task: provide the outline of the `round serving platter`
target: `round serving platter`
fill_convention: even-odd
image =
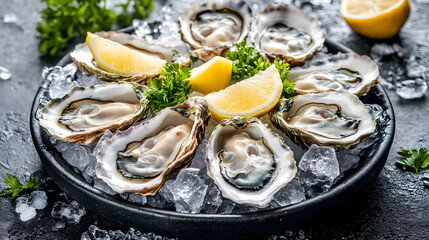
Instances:
[[[233,239],[243,239],[256,238],[280,232],[287,227],[297,224],[309,218],[322,211],[330,208],[360,191],[377,177],[385,164],[393,139],[395,128],[395,120],[392,106],[386,93],[380,85],[375,85],[363,99],[365,103],[381,105],[390,119],[384,130],[384,137],[369,156],[361,157],[358,167],[350,171],[329,191],[315,197],[296,204],[284,207],[243,214],[192,214],[180,213],[170,210],[157,209],[147,206],[142,206],[127,201],[118,196],[109,195],[93,187],[67,163],[51,142],[48,135],[41,127],[36,117],[36,113],[43,88],[39,89],[33,101],[30,118],[30,124],[33,141],[40,157],[45,170],[59,187],[85,207],[101,215],[145,232],[152,232],[166,236],[182,239],[218,239],[222,238]],[[342,45],[326,39],[325,45],[329,53],[348,52],[353,52]],[[72,61],[68,53],[57,65],[64,66]]]

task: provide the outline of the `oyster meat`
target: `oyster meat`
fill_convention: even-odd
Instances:
[[[328,146],[336,148],[348,148],[364,140],[365,137],[373,133],[376,125],[375,118],[372,110],[361,102],[357,96],[353,95],[347,91],[343,90],[341,91],[316,94],[299,95],[289,99],[280,99],[279,103],[270,113],[270,117],[273,124],[284,131],[288,136],[297,143],[304,146],[309,147],[313,144],[321,146]]]
[[[180,30],[183,40],[191,45],[198,57],[204,61],[208,61],[215,56],[224,56],[229,48],[234,44],[242,41],[248,36],[251,19],[251,11],[249,6],[242,0],[210,0],[205,3],[191,6],[184,14],[179,17],[180,25]]]
[[[132,126],[128,130],[117,133],[110,138],[99,143],[100,149],[97,154],[96,176],[109,185],[116,193],[134,192],[146,195],[147,194],[153,195],[161,188],[167,177],[175,170],[189,165],[197,147],[203,138],[206,126],[210,117],[206,101],[200,97],[195,97],[187,100],[181,104],[162,110],[153,118],[138,125]]]
[[[322,27],[319,21],[306,13],[303,12],[286,4],[269,4],[266,8],[259,13],[256,18],[257,23],[255,28],[254,41],[255,47],[261,54],[264,59],[272,61],[277,60],[282,60],[287,62],[292,66],[298,66],[303,65],[305,61],[313,56],[318,52],[322,50],[325,39],[326,32]]]
[[[142,87],[136,84],[126,83],[109,83],[88,87],[76,87],[71,90],[69,94],[60,99],[53,99],[43,107],[39,121],[40,125],[53,136],[61,140],[87,145],[92,144],[99,139],[105,130],[115,131],[118,129],[126,128],[146,115],[148,108],[146,102],[143,97],[145,92]]]
[[[135,35],[131,35],[126,33],[106,32],[97,32],[96,35],[124,45],[138,51],[164,59],[170,62],[175,62],[184,65],[190,65],[191,61],[189,57],[179,55],[174,52],[178,52],[172,48],[161,45],[150,44],[143,39]],[[124,75],[116,73],[108,72],[99,67],[94,60],[93,56],[86,43],[82,43],[77,45],[70,55],[73,60],[78,67],[88,74],[94,75],[103,80],[112,81],[118,81],[137,82],[145,84],[150,78],[155,76],[148,74]]]
[[[351,53],[334,55],[327,58],[311,62],[304,67],[291,69],[289,77],[295,84],[294,91],[299,94],[318,93],[330,91],[345,90],[359,96],[364,95],[369,91],[371,87],[377,83],[379,75],[379,71],[378,67],[369,57],[356,55]]]
[[[276,193],[294,178],[297,170],[295,161],[293,157],[293,153],[280,137],[271,131],[256,118],[250,118],[235,117],[223,120],[213,131],[207,146],[207,158],[206,160],[208,175],[212,178],[224,197],[241,204],[246,204],[261,208],[266,207],[273,198]]]

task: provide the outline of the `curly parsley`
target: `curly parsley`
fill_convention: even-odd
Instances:
[[[192,90],[192,86],[189,83],[189,79],[191,74],[188,66],[181,66],[175,63],[166,63],[162,72],[159,77],[150,79],[148,88],[146,92],[146,98],[153,110],[157,112],[167,107],[173,106],[178,104],[186,100]]]
[[[133,18],[127,11],[131,5],[134,9],[134,16],[138,18],[145,18],[153,8],[153,0],[127,0],[113,7],[121,9],[118,14],[111,10],[106,8],[106,0],[41,0],[46,3],[46,8],[41,11],[41,21],[38,22],[37,31],[41,40],[39,47],[40,52],[44,55],[59,55],[66,46],[70,40],[78,34],[84,35],[88,32],[95,32],[105,30],[111,30],[113,23],[120,23],[121,27],[130,25]]]
[[[402,157],[396,163],[396,164],[404,169],[409,169],[414,171],[418,174],[419,169],[423,167],[427,167],[429,164],[429,149],[422,147],[421,146],[420,150],[412,149],[407,149],[401,148],[400,150],[402,151],[397,152],[397,154]]]
[[[226,58],[233,61],[232,71],[232,75],[231,79],[233,82],[237,82],[247,78],[249,78],[262,71],[266,69],[273,64],[268,61],[264,61],[260,56],[260,53],[255,49],[253,45],[244,41],[237,44],[226,53]],[[289,71],[289,64],[284,62],[280,62],[276,60],[274,63],[279,72],[283,85],[282,97],[287,98],[294,96],[294,83],[288,79]]]
[[[6,173],[6,176],[3,182],[11,187],[9,187],[0,191],[0,196],[3,197],[7,197],[11,195],[13,199],[14,198],[18,197],[25,193],[27,193],[33,190],[37,187],[38,183],[39,182],[37,178],[30,178],[25,186],[21,184],[17,177],[10,174]]]

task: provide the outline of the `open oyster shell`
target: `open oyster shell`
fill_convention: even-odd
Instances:
[[[99,36],[124,45],[147,54],[154,55],[166,60],[169,62],[175,62],[184,65],[190,65],[191,61],[189,57],[181,56],[175,53],[176,52],[173,48],[165,46],[151,44],[135,35],[131,35],[126,33],[120,33],[109,31],[111,32],[98,32],[94,34]],[[69,54],[78,67],[88,74],[94,75],[103,80],[112,81],[118,81],[137,82],[145,84],[147,83],[148,79],[154,76],[149,74],[123,75],[116,73],[107,72],[99,67],[94,60],[93,56],[86,43],[82,43],[75,46],[75,49]]]
[[[224,56],[229,48],[236,43],[242,42],[247,36],[250,30],[251,16],[251,9],[243,0],[208,0],[206,3],[198,4],[192,6],[186,10],[184,14],[179,17],[180,25],[180,31],[183,40],[191,45],[198,57],[204,61],[208,61],[215,56]]]
[[[326,32],[322,27],[320,22],[312,16],[286,4],[269,4],[266,8],[259,13],[256,18],[256,33],[254,39],[255,48],[260,52],[262,57],[270,61],[281,60],[288,62],[292,66],[298,66],[303,65],[305,61],[313,56],[318,52],[322,50],[325,39]]]
[[[175,170],[189,165],[197,147],[204,137],[205,129],[210,115],[206,101],[200,97],[193,97],[174,107],[167,108],[161,111],[153,118],[138,125],[132,126],[128,130],[116,133],[111,138],[99,143],[100,149],[96,157],[97,158],[96,175],[111,187],[116,193],[134,192],[146,195],[154,195],[163,184],[168,176]]]
[[[336,148],[348,148],[364,140],[364,138],[374,132],[376,124],[374,115],[372,110],[361,102],[357,96],[353,95],[350,92],[344,91],[331,92],[316,94],[299,95],[288,99],[281,99],[276,107],[270,111],[270,117],[273,124],[282,130],[295,142],[303,146],[310,147],[312,143],[321,146],[328,146]]]
[[[367,56],[361,56],[350,53],[345,54],[337,54],[324,59],[310,62],[303,67],[290,69],[289,79],[295,83],[294,91],[299,94],[318,93],[330,91],[346,90],[355,95],[366,95],[370,88],[378,82],[379,72],[378,66]]]
[[[293,157],[293,153],[278,135],[272,132],[256,118],[250,118],[235,117],[223,120],[213,131],[207,146],[207,158],[206,160],[208,175],[212,178],[224,197],[241,204],[246,204],[261,208],[266,207],[273,198],[276,193],[295,177],[297,170],[295,161]]]
[[[118,129],[126,128],[146,115],[148,110],[147,102],[144,98],[144,89],[139,84],[123,83],[108,83],[89,87],[76,87],[71,90],[70,93],[59,99],[53,99],[43,107],[39,121],[40,125],[49,133],[53,136],[61,140],[81,144],[88,145],[92,144],[99,139],[105,130],[115,131]]]

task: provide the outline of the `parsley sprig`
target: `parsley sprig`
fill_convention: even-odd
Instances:
[[[401,156],[401,160],[400,158],[396,163],[396,164],[404,169],[409,169],[414,171],[418,173],[420,168],[429,166],[429,149],[422,147],[421,146],[420,150],[414,149],[407,149],[403,148],[399,149],[402,150],[396,153]]]
[[[117,23],[121,26],[126,26],[130,25],[133,18],[127,11],[131,5],[134,9],[134,17],[139,18],[145,18],[153,8],[153,0],[126,0],[114,7],[121,9],[118,14],[106,7],[106,0],[41,0],[46,3],[46,8],[41,11],[41,21],[38,22],[37,29],[41,41],[39,47],[40,52],[44,55],[51,55],[49,56],[59,55],[66,46],[70,40],[78,34],[84,35],[88,32],[94,32],[111,29],[113,24]]]
[[[26,186],[20,183],[19,179],[17,177],[7,173],[5,178],[3,182],[11,187],[4,189],[0,192],[0,196],[3,197],[7,197],[11,195],[13,199],[14,198],[18,197],[21,195],[25,193],[27,193],[33,190],[37,187],[38,183],[39,182],[37,178],[30,178],[27,183]]]
[[[149,102],[149,104],[155,112],[157,112],[167,107],[173,106],[178,104],[186,100],[192,90],[192,87],[189,83],[189,79],[191,74],[188,66],[181,66],[175,63],[166,63],[162,72],[159,77],[154,78],[150,79],[148,88],[146,92],[146,98]]]
[[[260,56],[260,53],[256,50],[252,44],[249,44],[245,41],[242,42],[237,44],[227,52],[226,56],[229,60],[233,61],[232,71],[232,75],[231,79],[233,82],[237,82],[247,78],[249,78],[273,65],[268,61],[263,60]],[[294,83],[288,79],[289,71],[289,64],[284,62],[280,62],[276,60],[274,63],[280,74],[280,77],[283,83],[282,97],[288,98],[294,96]]]

